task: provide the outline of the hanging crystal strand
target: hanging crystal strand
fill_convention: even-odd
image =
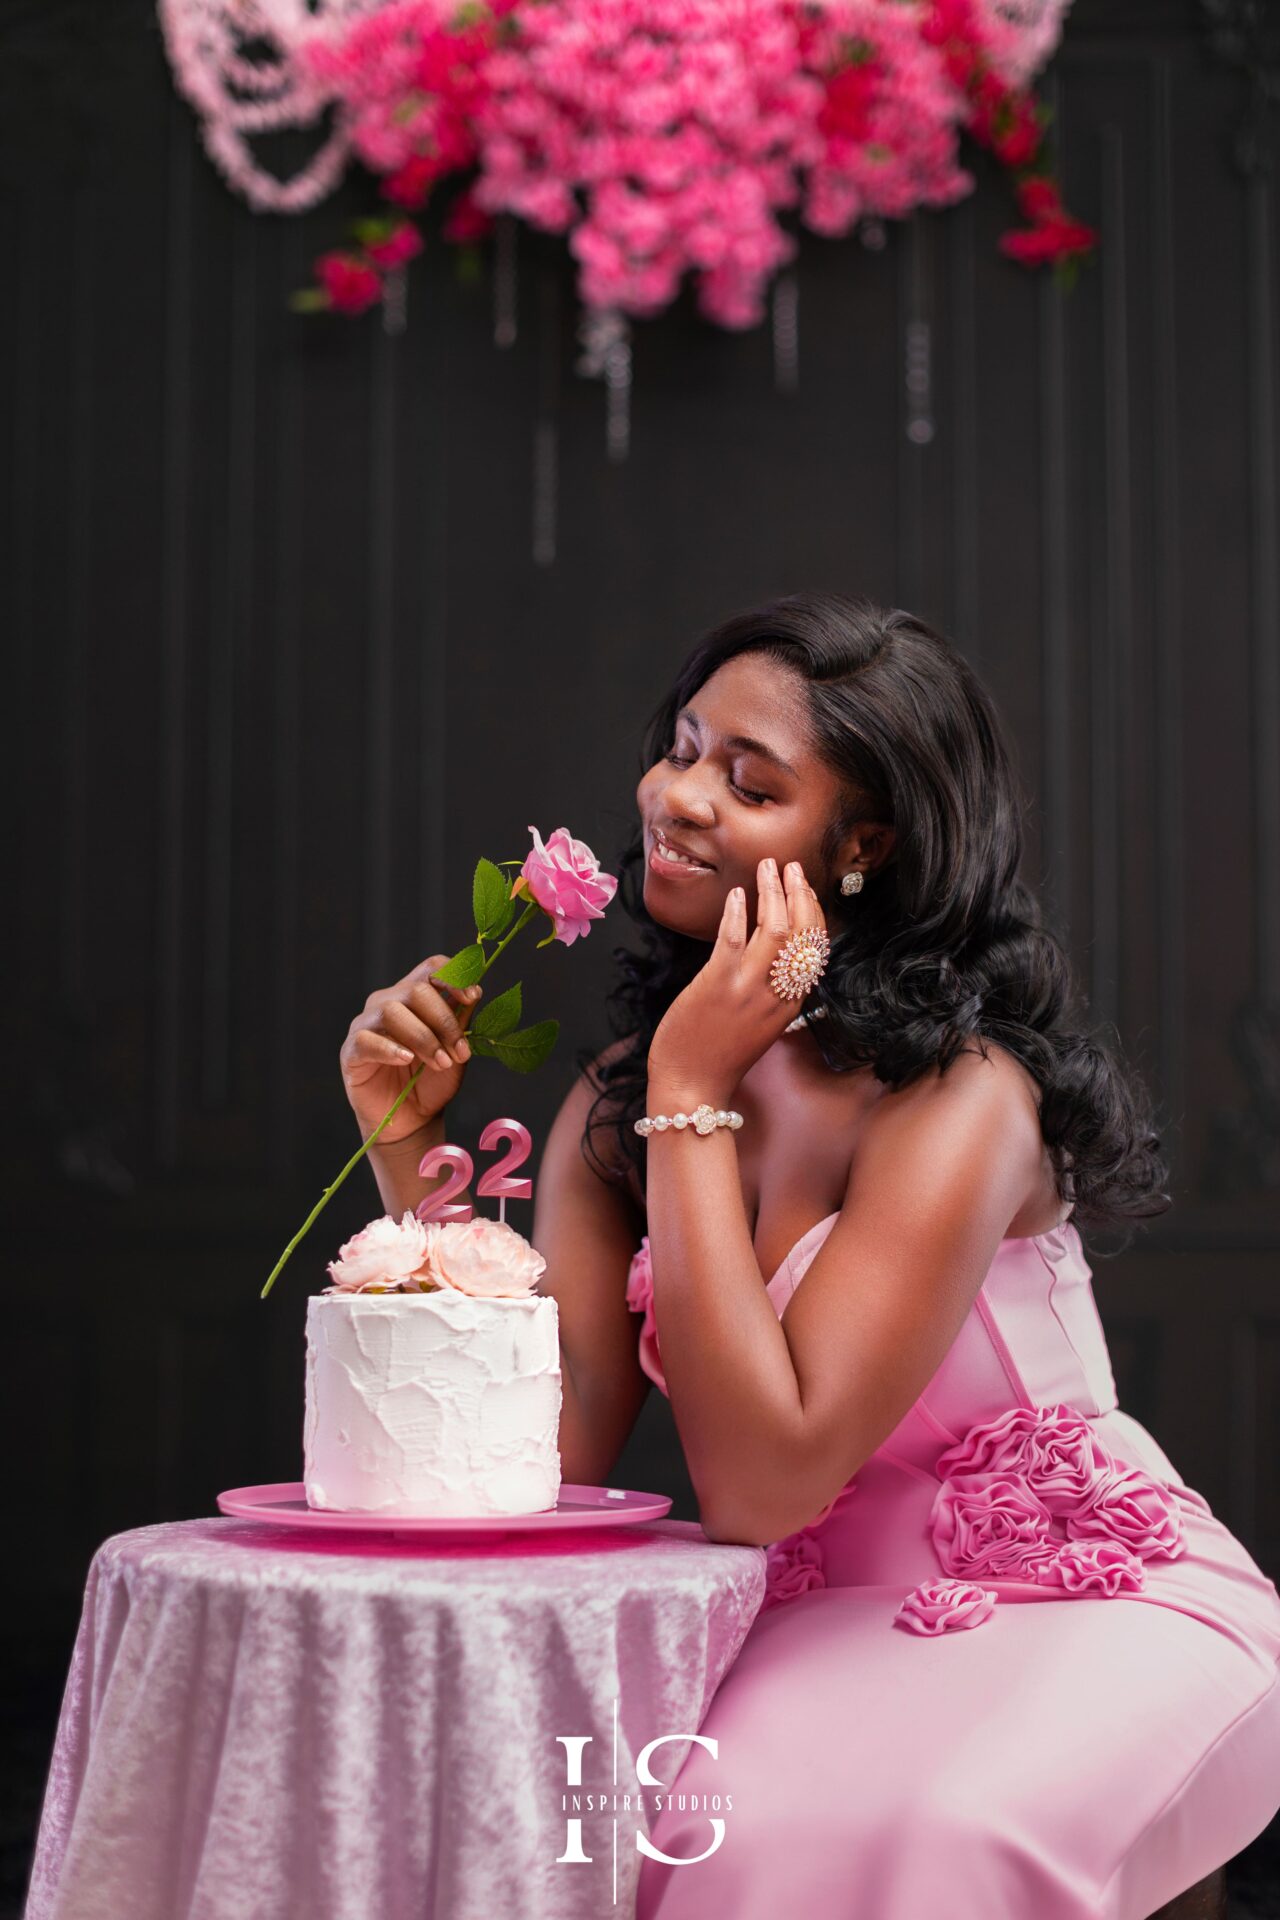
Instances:
[[[866,249],[874,251],[883,251],[887,241],[886,229],[882,220],[875,216],[869,216],[862,219],[858,229],[861,242]]]
[[[632,357],[629,320],[616,309],[587,308],[581,317],[578,334],[581,351],[576,362],[576,371],[585,378],[604,379],[606,386],[606,446],[610,458],[618,462],[627,459],[630,442],[630,406],[632,375]]]
[[[932,440],[935,431],[931,408],[931,329],[928,320],[915,319],[908,322],[905,331],[905,377],[907,396],[906,436],[915,444],[922,445]]]
[[[798,389],[799,379],[798,350],[798,278],[793,270],[779,275],[774,284],[771,311],[775,388],[782,392],[793,392]]]
[[[517,228],[514,216],[506,212],[497,217],[495,237],[494,276],[494,342],[500,348],[509,348],[515,343],[517,336]]]
[[[629,319],[619,314],[617,331],[607,350],[605,366],[606,394],[606,439],[609,458],[616,462],[626,461],[629,452],[631,424],[632,354]]]
[[[532,526],[532,556],[535,566],[549,567],[555,562],[558,512],[558,438],[560,395],[560,291],[555,269],[544,264],[540,279],[539,328],[538,403],[534,430]]]
[[[401,265],[389,271],[385,278],[382,313],[384,332],[389,335],[398,335],[404,332],[407,324],[407,275],[405,267]]]

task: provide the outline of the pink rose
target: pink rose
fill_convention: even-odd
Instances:
[[[982,1578],[1035,1578],[1034,1568],[1052,1556],[1051,1516],[1032,1490],[1014,1475],[1003,1473],[944,1480],[935,1498],[928,1523],[939,1559],[947,1573]]]
[[[372,260],[385,270],[397,268],[422,252],[423,244],[419,231],[410,221],[403,221],[386,238],[366,243],[365,251]]]
[[[1037,1583],[1047,1586],[1062,1586],[1069,1594],[1096,1593],[1110,1597],[1120,1592],[1134,1592],[1142,1589],[1145,1579],[1142,1561],[1116,1540],[1067,1541],[1062,1544],[1052,1560],[1036,1569]]]
[[[506,1223],[475,1215],[471,1220],[431,1223],[422,1271],[425,1277],[477,1298],[523,1298],[530,1295],[547,1262],[520,1233]]]
[[[1074,1538],[1102,1536],[1119,1542],[1142,1559],[1162,1558],[1175,1559],[1185,1551],[1180,1510],[1170,1491],[1142,1470],[1131,1466],[1119,1466],[1100,1480],[1088,1502],[1068,1519],[1068,1530]]]
[[[766,1550],[766,1587],[761,1612],[807,1592],[826,1587],[824,1563],[821,1548],[806,1529],[768,1546]]]
[[[402,1282],[419,1269],[427,1250],[429,1233],[412,1211],[406,1210],[398,1223],[388,1214],[372,1221],[341,1247],[337,1261],[327,1265],[334,1284],[322,1290],[327,1294],[374,1290],[403,1291]]]
[[[920,1634],[935,1635],[951,1630],[973,1628],[988,1618],[997,1603],[998,1595],[980,1586],[956,1580],[931,1580],[922,1583],[906,1596],[894,1617],[893,1624]]]
[[[555,938],[567,945],[588,932],[590,921],[601,918],[618,885],[616,877],[601,871],[595,855],[585,843],[572,837],[565,827],[555,829],[544,846],[537,828],[529,826],[535,844],[521,868],[520,876],[533,898],[555,921]]]
[[[991,1473],[1009,1473],[1023,1476],[1050,1514],[1071,1514],[1091,1497],[1103,1477],[1116,1468],[1115,1458],[1099,1440],[1086,1416],[1066,1403],[1039,1409],[1016,1407],[997,1419],[975,1426],[961,1443],[943,1452],[935,1466],[940,1477],[960,1480]]]
[[[339,251],[334,251],[321,256],[315,262],[316,275],[328,296],[331,306],[340,313],[359,314],[380,300],[383,293],[382,280],[376,271],[357,256]]]

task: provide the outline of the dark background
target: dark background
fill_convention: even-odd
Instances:
[[[997,253],[1014,211],[1007,182],[973,149],[974,197],[886,230],[883,246],[806,238],[798,265],[798,387],[779,377],[772,327],[731,336],[680,307],[635,329],[630,457],[607,457],[603,384],[580,376],[571,262],[559,242],[518,236],[516,341],[495,347],[492,255],[470,281],[438,245],[410,268],[405,327],[290,313],[286,298],[374,193],[360,175],[307,217],[255,216],[213,172],[142,0],[49,1],[0,9],[0,342],[9,831],[4,1219],[8,1271],[3,1442],[10,1570],[0,1614],[9,1675],[0,1902],[17,1911],[88,1560],[108,1533],[212,1510],[219,1488],[300,1474],[304,1300],[340,1241],[378,1209],[372,1174],[358,1167],[263,1304],[258,1292],[280,1249],[359,1141],[338,1073],[338,1047],[368,992],[465,939],[473,860],[524,856],[527,824],[568,825],[611,865],[630,828],[642,725],[700,629],[759,598],[809,585],[866,593],[941,623],[975,660],[1008,720],[1031,799],[1025,872],[1057,918],[1099,1026],[1113,1028],[1158,1098],[1177,1205],[1123,1257],[1089,1248],[1122,1398],[1273,1577],[1280,1573],[1280,604],[1275,10],[1244,5],[1078,0],[1046,82],[1069,206],[1102,230],[1100,254],[1069,294]],[[513,948],[494,984],[523,976],[530,1012],[563,1020],[558,1052],[531,1080],[479,1061],[451,1118],[450,1137],[471,1145],[488,1118],[513,1112],[542,1142],[583,1043],[598,1043],[620,911],[573,950]],[[666,1402],[653,1394],[616,1479],[675,1493],[677,1516],[695,1514]],[[1232,1870],[1237,1913],[1276,1913],[1263,1838]],[[555,513],[534,483],[555,453]]]

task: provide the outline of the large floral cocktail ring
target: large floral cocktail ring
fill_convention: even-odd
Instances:
[[[775,993],[784,1000],[799,999],[810,990],[823,973],[830,953],[830,940],[825,930],[818,927],[807,927],[791,933],[775,957],[770,970],[770,983]]]

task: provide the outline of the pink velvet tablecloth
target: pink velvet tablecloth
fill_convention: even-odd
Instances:
[[[109,1538],[94,1556],[51,1763],[25,1920],[494,1920],[574,1920],[632,1914],[640,1859],[636,1834],[656,1824],[653,1795],[676,1778],[691,1738],[656,1748],[651,1763],[659,1788],[638,1787],[639,1751],[662,1734],[695,1734],[763,1599],[766,1556],[756,1548],[711,1544],[692,1522],[430,1545],[373,1535],[306,1535],[224,1517],[147,1527]],[[565,1799],[573,1749],[558,1737],[581,1736],[581,1860],[572,1859]]]

